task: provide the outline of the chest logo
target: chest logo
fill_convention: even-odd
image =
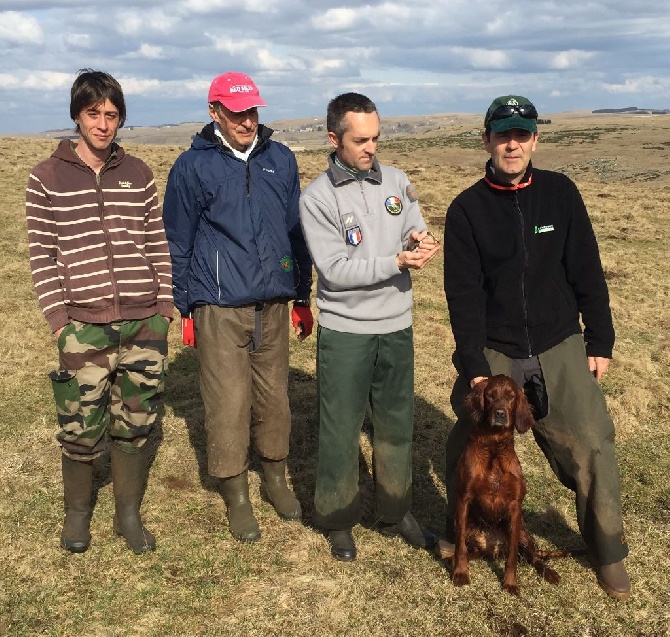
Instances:
[[[292,260],[290,256],[286,255],[280,259],[280,264],[283,270],[287,272],[291,271],[292,267]]]
[[[541,226],[535,226],[534,229],[534,233],[537,234],[543,233],[550,232],[554,231],[554,226],[552,225],[545,225]]]
[[[400,198],[396,196],[391,196],[386,199],[385,203],[385,207],[388,213],[395,215],[399,215],[402,211],[403,207],[402,202]]]
[[[119,187],[128,189],[132,187],[132,183],[130,181],[126,180],[120,180],[118,183]]]

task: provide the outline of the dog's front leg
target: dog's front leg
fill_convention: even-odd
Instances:
[[[456,505],[455,526],[455,541],[454,568],[452,581],[455,586],[470,585],[467,543],[467,526],[470,498],[460,493],[459,492]]]
[[[519,596],[520,592],[517,582],[517,570],[519,546],[522,524],[523,525],[521,503],[518,501],[512,501],[510,505],[509,544],[507,560],[506,561],[503,585],[504,590],[514,595]]]

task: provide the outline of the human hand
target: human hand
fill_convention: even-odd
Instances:
[[[65,328],[68,325],[66,325],[53,332],[53,337],[56,339],[54,340],[58,340],[62,332]]]
[[[439,242],[430,231],[425,230],[421,232],[414,231],[410,234],[409,249],[400,253],[396,257],[396,263],[400,269],[422,269],[426,264],[432,260],[441,247]]]
[[[298,339],[302,341],[312,333],[313,327],[313,317],[309,306],[294,304],[291,313],[291,318],[294,331]]]
[[[478,383],[482,381],[487,380],[488,377],[483,376],[479,376],[477,377],[476,377],[470,381],[470,385],[471,389],[475,387]]]
[[[589,369],[596,379],[598,383],[607,371],[610,363],[610,359],[603,357],[594,357],[591,356],[587,357]]]

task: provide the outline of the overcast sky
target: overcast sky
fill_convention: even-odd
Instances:
[[[228,70],[241,70],[253,76],[269,106],[261,112],[261,120],[323,116],[328,99],[349,90],[365,93],[375,101],[382,116],[466,112],[483,113],[494,96],[515,92],[531,98],[542,115],[568,110],[626,107],[670,108],[670,2],[666,0],[404,0],[400,1],[276,0],[79,0],[0,0],[0,135],[69,127],[69,90],[78,68],[88,67],[109,71],[122,83],[128,106],[127,125],[150,125],[207,120],[206,95],[212,77]]]

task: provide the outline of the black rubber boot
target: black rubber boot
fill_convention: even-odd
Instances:
[[[234,538],[242,542],[254,542],[260,539],[260,532],[257,520],[254,515],[249,497],[248,474],[246,470],[235,476],[222,479],[221,484],[222,492],[226,505],[230,531]]]
[[[392,537],[400,536],[411,546],[415,548],[420,548],[433,549],[436,543],[437,539],[431,532],[419,526],[419,525],[410,512],[408,511],[402,519],[397,524],[381,524],[376,527],[381,534]]]
[[[114,531],[125,538],[127,546],[137,555],[155,549],[155,536],[143,526],[140,514],[140,508],[148,476],[149,462],[146,446],[138,453],[131,453],[125,452],[113,444],[111,450],[111,460],[113,487],[115,503]]]
[[[65,511],[65,518],[61,535],[61,547],[73,553],[83,553],[89,548],[91,540],[90,529],[90,523],[92,512],[92,467],[91,462],[75,461],[62,453],[62,474],[64,491]]]
[[[286,477],[286,459],[279,460],[275,461],[266,459],[261,459],[261,463],[267,491],[268,497],[271,503],[280,517],[285,520],[297,520],[301,518],[302,514],[300,503],[287,484]]]

